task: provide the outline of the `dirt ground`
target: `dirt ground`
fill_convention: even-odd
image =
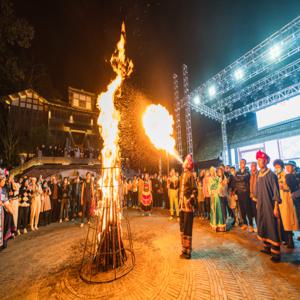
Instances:
[[[41,227],[39,231],[18,237],[14,240],[10,240],[8,248],[0,253],[0,268],[1,280],[0,299],[290,299],[300,299],[300,243],[296,242],[296,249],[288,251],[284,250],[281,263],[277,264],[272,263],[269,257],[259,252],[261,244],[253,233],[244,232],[237,228],[225,233],[218,233],[212,232],[207,222],[195,219],[193,235],[193,255],[191,260],[179,260],[180,248],[179,226],[177,220],[169,221],[167,211],[156,210],[151,217],[144,217],[134,210],[130,210],[129,215],[136,259],[136,264],[133,270],[123,278],[107,284],[87,284],[80,279],[78,271],[82,256],[82,251],[88,227],[80,228],[78,224],[71,223],[55,224],[45,227]]]

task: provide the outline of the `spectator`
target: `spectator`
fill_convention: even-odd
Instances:
[[[69,221],[68,215],[68,211],[70,199],[70,188],[67,177],[65,177],[64,176],[63,181],[61,188],[61,201],[60,214],[60,218],[59,223],[62,223],[63,218],[66,222]]]

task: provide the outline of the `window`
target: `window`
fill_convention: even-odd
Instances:
[[[244,159],[249,163],[256,161],[256,152],[259,150],[265,150],[265,146],[262,142],[261,144],[255,144],[238,148],[239,156],[239,160]]]
[[[279,140],[280,150],[281,155],[283,160],[293,160],[300,159],[300,136],[294,136],[292,137],[291,137]]]
[[[86,102],[83,100],[79,100],[79,107],[84,108],[86,108]]]

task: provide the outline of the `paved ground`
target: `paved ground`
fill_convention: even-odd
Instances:
[[[8,249],[0,253],[0,268],[1,280],[0,299],[289,299],[300,299],[300,243],[292,253],[285,252],[283,256],[283,262],[279,264],[272,263],[268,257],[259,252],[260,244],[256,239],[255,235],[235,229],[226,233],[215,233],[211,231],[207,223],[196,220],[194,225],[193,254],[192,261],[179,260],[180,244],[177,221],[169,221],[165,212],[157,211],[150,217],[142,217],[135,211],[130,211],[130,218],[136,258],[136,266],[128,275],[112,283],[91,285],[82,282],[78,275],[78,268],[81,258],[81,251],[87,228],[82,229],[70,223],[60,224],[53,224],[36,232],[20,237],[10,242]]]

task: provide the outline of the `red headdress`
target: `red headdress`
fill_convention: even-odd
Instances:
[[[260,150],[256,153],[256,159],[258,160],[259,158],[264,160],[266,163],[267,165],[270,161],[270,157],[264,152]]]
[[[192,156],[192,154],[188,154],[185,159],[183,163],[183,168],[187,169],[191,171],[193,170],[194,166]]]

